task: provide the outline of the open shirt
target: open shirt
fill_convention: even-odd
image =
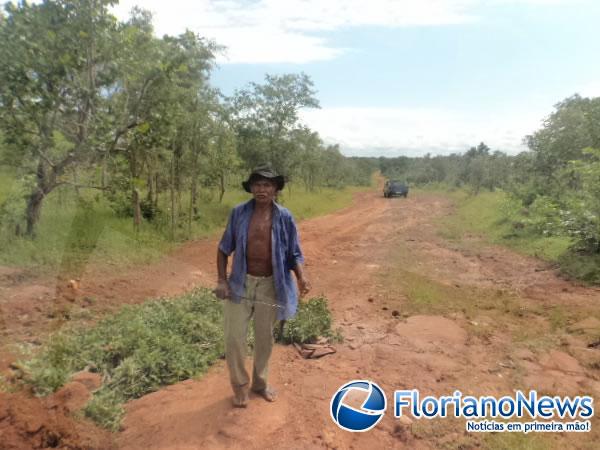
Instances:
[[[273,201],[273,210],[271,234],[273,278],[277,298],[278,320],[287,320],[295,315],[298,302],[298,292],[296,283],[292,276],[291,272],[297,265],[305,261],[301,250],[295,221],[290,211]],[[232,301],[239,303],[244,298],[247,268],[246,253],[249,223],[255,207],[255,199],[250,200],[234,207],[231,213],[225,230],[218,248],[227,256],[234,252],[232,270],[228,280]]]

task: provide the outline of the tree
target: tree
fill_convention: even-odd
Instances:
[[[589,147],[600,148],[600,98],[590,99],[575,95],[555,104],[555,110],[544,122],[542,128],[531,135],[526,137],[525,141],[533,153],[535,183],[532,183],[536,193],[546,193],[558,196],[566,189],[575,189],[580,187],[578,178],[572,171],[569,177],[564,171],[571,160],[584,159],[589,159],[589,155],[583,155],[582,150]]]
[[[68,183],[64,176],[67,171],[93,159],[98,143],[104,139],[105,100],[103,94],[114,84],[113,57],[113,37],[116,31],[115,19],[108,13],[108,7],[116,2],[110,0],[62,0],[32,5],[22,2],[17,6],[9,3],[5,6],[6,18],[0,22],[0,121],[9,151],[20,156],[12,159],[22,159],[21,169],[36,178],[28,196],[26,210],[27,234],[32,237],[39,219],[44,198],[59,185]],[[57,145],[58,140],[64,141],[65,145]]]
[[[227,175],[237,172],[241,164],[236,151],[236,137],[235,132],[231,125],[223,114],[216,114],[212,120],[212,136],[209,142],[208,149],[203,166],[205,170],[205,178],[209,185],[217,186],[219,193],[219,202],[221,203],[226,190],[227,182]]]
[[[289,145],[291,131],[297,127],[299,109],[308,107],[318,108],[319,104],[314,95],[313,83],[307,75],[303,74],[266,75],[264,84],[250,83],[248,88],[237,91],[232,99],[233,115],[236,120],[236,130],[238,134],[238,152],[248,167],[252,167],[262,162],[270,162],[278,172],[286,174],[289,172],[293,146]]]

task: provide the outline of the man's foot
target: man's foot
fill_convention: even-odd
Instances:
[[[271,386],[267,386],[266,388],[259,390],[254,390],[253,388],[253,392],[254,392],[262,397],[267,401],[269,402],[273,402],[275,401],[277,397],[277,393],[275,389]]]
[[[241,387],[234,388],[233,406],[239,408],[243,408],[247,407],[249,398],[248,397],[248,389],[245,385]]]

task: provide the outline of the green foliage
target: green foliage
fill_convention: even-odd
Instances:
[[[600,284],[600,254],[584,249],[578,249],[577,234],[571,235],[565,231],[570,227],[576,231],[576,222],[569,222],[570,212],[559,209],[553,201],[544,197],[537,197],[530,208],[524,209],[518,200],[504,192],[484,193],[475,197],[467,195],[463,190],[452,194],[444,193],[456,201],[457,207],[453,215],[440,221],[440,234],[447,238],[462,242],[465,233],[477,233],[491,242],[508,246],[523,253],[558,263],[562,272],[574,278],[593,284]]]
[[[325,146],[318,134],[299,124],[299,109],[319,107],[312,80],[305,74],[266,75],[264,84],[254,83],[227,99],[209,84],[209,74],[220,46],[188,31],[178,36],[155,37],[151,13],[134,7],[129,19],[121,22],[108,11],[114,1],[65,0],[52,2],[7,4],[0,28],[0,59],[7,62],[0,67],[0,163],[13,168],[22,184],[19,193],[8,201],[0,198],[0,222],[9,234],[25,233],[30,239],[40,232],[39,223],[52,192],[70,186],[80,195],[87,189],[99,189],[118,218],[131,218],[136,232],[143,230],[142,222],[151,222],[170,240],[194,237],[198,220],[205,218],[200,203],[201,189],[217,189],[220,202],[231,185],[239,185],[239,176],[260,162],[270,162],[288,179],[313,191],[323,186],[339,188],[352,184],[368,185],[371,167],[343,156],[337,146]]]
[[[129,219],[116,216],[113,210],[102,196],[85,195],[79,198],[69,189],[58,188],[46,200],[48,207],[42,211],[36,239],[32,240],[25,237],[14,237],[11,222],[1,222],[0,226],[6,231],[0,234],[0,264],[12,265],[30,268],[43,272],[60,270],[64,272],[73,270],[80,271],[88,264],[93,264],[125,266],[153,261],[172,248],[172,244],[153,225],[144,223],[137,233],[133,230]],[[70,273],[69,277],[76,278],[76,274]]]
[[[137,233],[132,227],[130,218],[114,214],[114,204],[101,195],[93,195],[89,191],[78,196],[65,186],[56,190],[46,199],[47,207],[42,211],[36,240],[13,236],[15,223],[24,224],[20,207],[10,211],[21,220],[0,222],[0,264],[20,266],[46,272],[60,270],[65,277],[74,278],[89,264],[103,266],[122,267],[154,261],[173,249],[174,244],[170,238],[170,223],[168,198],[161,198],[152,222],[143,221]],[[189,230],[182,221],[175,237],[177,241],[210,236],[222,231],[232,207],[251,198],[239,186],[226,192],[220,204],[218,200],[218,193],[207,189],[198,190],[200,202],[197,214]],[[301,186],[290,184],[291,192],[287,187],[280,197],[280,201],[289,208],[298,220],[325,214],[349,206],[355,193],[362,189],[357,187],[349,187],[341,189],[325,188],[308,192]],[[189,203],[189,195],[182,194],[182,203]]]
[[[527,211],[527,214],[523,221],[523,223],[531,227],[532,230],[541,235],[550,236],[557,236],[561,235],[562,230],[560,205],[552,198],[544,196],[538,196],[532,203]]]
[[[42,351],[33,358],[21,364],[26,374],[25,380],[32,385],[37,393],[43,395],[53,392],[65,383],[71,374],[87,367],[102,374],[105,383],[88,406],[85,412],[102,424],[114,428],[122,414],[120,403],[156,390],[162,386],[195,376],[206,371],[209,366],[224,354],[222,324],[222,306],[207,289],[198,289],[177,299],[164,299],[148,302],[141,305],[124,307],[117,315],[107,317],[91,328],[74,328],[64,329],[52,336]]]
[[[286,207],[291,210],[297,220],[301,220],[309,218],[328,214],[335,211],[351,205],[354,194],[365,190],[360,187],[347,187],[337,189],[333,188],[324,188],[314,191],[295,190],[293,187],[291,191],[285,190],[279,196],[278,201]]]
[[[328,308],[327,299],[323,297],[315,297],[306,301],[300,302],[296,316],[286,322],[281,336],[277,335],[277,339],[286,343],[313,343],[320,337],[330,338],[337,341],[341,340],[341,335],[339,331],[334,331],[331,329],[332,321],[331,314]]]
[[[569,252],[563,253],[559,259],[560,266],[562,271],[573,278],[578,279],[591,284],[600,284],[600,254],[591,254],[574,250],[570,250]]]
[[[482,196],[482,189],[493,191],[500,188],[509,195],[502,206],[485,194],[482,202],[461,198],[457,215],[449,220],[443,233],[448,237],[461,238],[463,227],[481,232],[496,242],[502,242],[528,253],[559,262],[565,273],[590,282],[597,282],[600,272],[596,259],[600,252],[600,102],[600,98],[585,98],[575,95],[557,104],[554,111],[544,122],[542,127],[526,139],[530,151],[511,157],[498,152],[490,153],[490,149],[482,143],[461,155],[415,158],[379,159],[381,170],[387,177],[403,177],[410,182],[424,184],[444,184],[449,188],[463,186],[472,194]]]
[[[123,405],[126,400],[119,392],[105,388],[101,388],[92,398],[85,407],[84,411],[85,415],[101,426],[112,431],[118,431],[121,427],[121,422],[125,414]]]
[[[55,390],[63,384],[67,375],[87,367],[92,367],[109,379],[108,386],[119,391],[127,398],[135,398],[157,389],[160,385],[172,383],[189,377],[206,369],[210,363],[222,355],[221,305],[207,290],[199,289],[176,300],[165,299],[148,302],[142,305],[124,307],[118,314],[103,319],[93,328],[67,329],[53,335],[44,351],[26,364],[29,374],[28,379],[40,394],[46,394]]]
[[[485,192],[477,196],[468,195],[465,191],[457,191],[451,194],[444,193],[452,198],[456,203],[456,209],[453,215],[440,219],[440,235],[453,240],[462,241],[465,234],[471,234],[475,233],[491,242],[508,246],[523,253],[539,257],[551,261],[557,262],[560,256],[566,252],[571,244],[571,240],[567,237],[562,235],[540,234],[527,225],[533,220],[541,226],[546,224],[544,217],[532,219],[530,211],[524,210],[520,202],[503,191]]]
[[[27,179],[18,179],[6,172],[0,170],[0,228],[1,234],[8,236],[13,236],[20,233],[23,229],[23,210],[25,206],[25,198],[29,183]]]
[[[509,183],[512,166],[511,157],[499,151],[491,152],[490,148],[482,142],[476,147],[472,147],[463,154],[440,155],[432,157],[428,154],[423,157],[410,158],[402,156],[395,158],[388,158],[380,157],[378,161],[381,173],[388,178],[397,180],[414,185],[422,186],[441,183],[451,187],[468,187],[474,195],[483,190],[493,190],[504,187]]]
[[[593,254],[600,254],[600,149],[586,148],[582,153],[586,159],[571,161],[570,167],[581,183],[581,189],[572,193],[567,199],[566,204],[569,209],[564,212],[565,220],[564,226],[568,234],[573,237],[576,243],[574,249]]]

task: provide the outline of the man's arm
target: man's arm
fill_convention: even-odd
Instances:
[[[229,298],[230,294],[229,286],[227,280],[227,274],[228,256],[222,251],[218,248],[217,256],[217,260],[218,282],[215,291],[216,296],[222,299]]]
[[[300,297],[302,297],[310,291],[311,287],[309,281],[305,278],[302,263],[297,263],[293,269],[296,276],[300,293]]]
[[[288,265],[295,274],[297,281],[301,298],[308,293],[311,287],[311,286],[304,274],[303,266],[304,258],[300,245],[300,242],[295,222],[291,214],[287,223],[288,231]]]
[[[234,223],[235,221],[234,210],[232,210],[225,230],[218,247],[217,258],[217,262],[218,282],[215,291],[216,296],[222,299],[229,298],[230,294],[230,290],[227,280],[227,274],[228,256],[235,250],[236,244],[235,227]]]

